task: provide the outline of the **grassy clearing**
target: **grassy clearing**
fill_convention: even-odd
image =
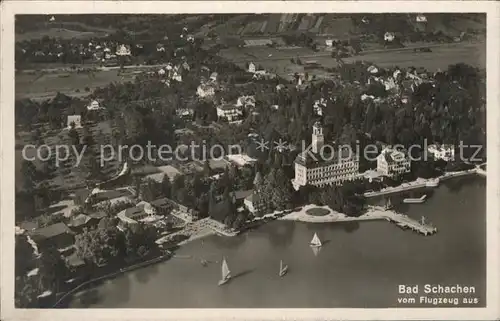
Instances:
[[[133,81],[135,76],[130,73],[123,73],[119,74],[119,70],[111,70],[107,71],[100,71],[89,74],[72,72],[70,73],[42,73],[36,74],[18,73],[15,78],[16,94],[16,99],[23,98],[30,98],[34,99],[49,98],[55,96],[58,92],[63,93],[69,96],[85,96],[90,93],[84,91],[87,86],[91,91],[97,87],[103,87],[112,82],[120,82]]]
[[[40,39],[46,36],[53,38],[68,39],[83,39],[95,37],[104,37],[107,33],[100,31],[80,31],[72,30],[64,28],[48,28],[50,29],[43,30],[31,31],[24,33],[15,35],[16,41],[26,41]]]
[[[330,210],[329,210],[325,208],[321,208],[317,207],[315,208],[311,208],[306,210],[306,212],[308,215],[317,216],[324,216],[330,214]]]

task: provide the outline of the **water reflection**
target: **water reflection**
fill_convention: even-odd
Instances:
[[[273,224],[273,228],[268,229],[269,235],[269,239],[272,245],[276,247],[283,248],[287,248],[292,242],[295,229],[296,225],[292,222],[280,222],[280,224]]]
[[[135,279],[140,283],[145,283],[149,282],[151,278],[158,274],[158,264],[154,264],[144,269],[140,269],[134,272],[135,276]]]

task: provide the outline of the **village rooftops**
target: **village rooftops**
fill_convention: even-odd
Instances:
[[[319,153],[315,154],[311,151],[305,151],[298,154],[295,160],[295,163],[305,166],[309,168],[321,167],[338,163],[349,161],[354,161],[358,159],[358,157],[352,149],[346,148],[335,147],[333,148],[324,148],[323,153]]]
[[[32,238],[36,241],[50,239],[57,236],[64,234],[72,234],[71,230],[69,229],[67,225],[61,222],[62,223],[57,223],[46,227],[40,228],[31,232],[30,234]]]

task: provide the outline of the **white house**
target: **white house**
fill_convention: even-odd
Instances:
[[[243,114],[241,108],[231,104],[222,104],[222,105],[216,107],[217,115],[220,118],[224,118],[231,122],[235,121],[240,120]]]
[[[217,72],[213,72],[212,74],[211,72],[210,79],[212,81],[217,81],[218,74]]]
[[[130,48],[127,46],[122,44],[117,48],[116,55],[119,56],[130,56],[131,54]]]
[[[367,70],[369,73],[373,74],[377,74],[379,71],[377,67],[373,65],[372,65],[368,67]]]
[[[325,43],[327,47],[332,47],[333,45],[333,41],[332,39],[329,39],[325,40]]]
[[[54,16],[52,16],[49,20],[50,22],[54,22],[56,20]]]
[[[192,35],[188,35],[186,39],[188,41],[193,43],[195,40],[194,36]]]
[[[197,95],[202,98],[209,97],[211,97],[215,95],[215,89],[213,86],[206,84],[200,84],[197,88]]]
[[[76,129],[77,128],[81,128],[81,115],[69,115],[67,118],[67,126],[69,130],[72,126],[73,123]]]
[[[323,109],[326,108],[326,103],[327,103],[326,99],[322,98],[320,100],[316,100],[313,106],[313,109],[316,115],[321,116],[323,115]]]
[[[433,145],[429,145],[427,151],[433,156],[435,160],[440,159],[441,159],[448,162],[449,161],[454,160],[455,154],[455,150],[454,145],[450,145],[444,144],[443,145],[437,144],[431,144]]]
[[[242,96],[237,99],[236,106],[239,107],[250,108],[254,108],[255,106],[255,101],[256,103],[254,96]]]
[[[386,32],[384,35],[384,40],[388,42],[392,42],[395,38],[395,37],[394,33],[390,32]]]
[[[161,69],[158,71],[158,75],[160,76],[164,76],[166,73],[167,72],[163,69]]]
[[[174,72],[171,78],[171,79],[176,81],[178,82],[182,82],[182,75],[176,72]]]
[[[397,85],[394,79],[395,78],[389,77],[388,79],[384,81],[384,85],[386,90],[388,91],[393,89],[397,87]]]
[[[389,177],[392,177],[406,173],[411,171],[411,162],[408,156],[402,151],[393,149],[390,145],[382,150],[381,154],[377,156],[377,171],[380,173]]]
[[[250,62],[248,66],[248,72],[255,73],[256,71],[256,67],[254,63],[252,62]]]
[[[105,108],[101,106],[97,100],[93,100],[88,106],[87,104],[87,110],[91,111],[92,110],[100,110]]]
[[[420,14],[416,16],[416,22],[427,22],[427,17],[425,15],[421,14]]]

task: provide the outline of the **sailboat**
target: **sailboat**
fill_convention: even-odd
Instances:
[[[283,265],[283,261],[281,259],[280,261],[280,267],[279,276],[282,277],[287,273],[288,269],[288,265]]]
[[[231,278],[231,273],[228,266],[225,258],[223,258],[222,265],[222,278],[218,283],[219,287],[220,286],[228,282]]]
[[[316,233],[315,233],[312,240],[311,239],[310,246],[313,247],[321,247],[322,245],[322,244],[319,238]]]

